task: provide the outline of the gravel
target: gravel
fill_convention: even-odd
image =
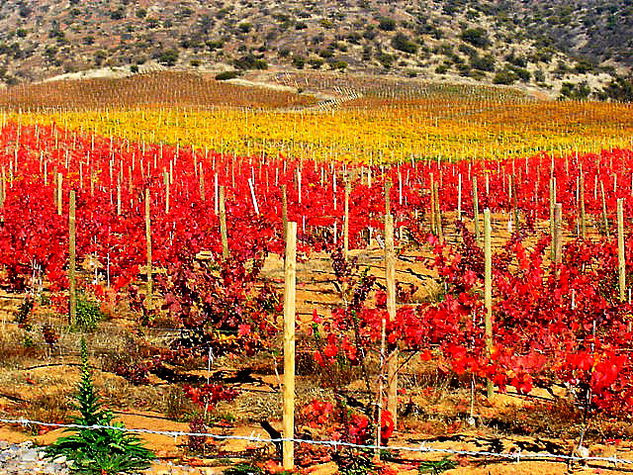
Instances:
[[[31,442],[26,442],[19,444],[11,444],[5,441],[0,441],[0,473],[8,475],[27,474],[56,474],[60,475],[69,474],[69,470],[68,465],[64,457],[59,457],[53,460],[48,460],[44,458],[44,453],[42,449],[36,446]]]

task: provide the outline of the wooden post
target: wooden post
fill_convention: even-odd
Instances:
[[[520,220],[518,204],[518,194],[519,190],[517,186],[515,186],[515,179],[514,175],[510,175],[510,185],[512,192],[512,198],[513,216],[515,229],[517,233],[520,231]]]
[[[457,218],[460,222],[462,218],[462,175],[460,172],[458,175],[458,196],[457,201],[458,199],[457,206]]]
[[[214,178],[214,213],[217,215],[219,212],[219,182],[218,173],[215,173]]]
[[[385,215],[385,249],[386,271],[387,299],[387,309],[390,321],[392,322],[396,320],[396,261],[394,245],[394,224],[392,215]],[[391,414],[395,427],[397,424],[398,399],[397,401],[398,377],[397,371],[398,367],[398,358],[399,352],[397,346],[389,356],[387,362],[388,383],[387,388],[387,409]]]
[[[380,357],[380,361],[379,368],[380,372],[378,380],[377,409],[376,434],[376,439],[375,444],[377,447],[381,446],[382,437],[381,434],[381,426],[383,406],[384,384],[385,346],[386,348],[386,319],[384,316],[381,320],[381,334]],[[376,447],[374,454],[374,460],[380,461],[380,451]]]
[[[286,235],[288,219],[288,213],[287,192],[287,188],[285,184],[281,185],[282,197],[282,218],[283,232],[284,240],[286,239]]]
[[[435,213],[434,213],[436,221],[436,225],[435,226],[437,233],[438,238],[442,241],[444,240],[442,224],[442,218],[440,205],[439,194],[439,185],[437,182],[434,184],[435,206]]]
[[[228,259],[230,256],[228,241],[228,233],[226,216],[225,197],[225,191],[224,186],[219,186],[219,212],[220,228],[222,247],[222,255],[224,259]]]
[[[256,198],[253,179],[249,178],[248,181],[251,196],[255,214],[259,215],[259,209],[258,204]]]
[[[2,173],[0,179],[0,207],[3,207],[6,197],[6,191],[5,174],[5,170],[3,165],[2,169]]]
[[[147,266],[146,273],[147,277],[146,298],[146,304],[147,308],[152,308],[153,302],[152,303],[153,281],[152,256],[151,220],[151,200],[150,189],[145,189],[145,219],[146,241],[146,252]]]
[[[604,188],[604,184],[601,180],[600,184],[602,203],[602,211],[603,219],[604,231],[607,237],[610,237],[609,224],[607,212],[606,199]]]
[[[57,214],[61,216],[62,215],[63,201],[62,189],[63,177],[62,173],[58,172],[57,175]]]
[[[286,232],[285,273],[284,308],[284,370],[283,393],[283,439],[294,439],[294,432],[295,388],[295,331],[296,309],[296,246],[297,224],[293,222],[288,222]],[[294,470],[294,443],[290,440],[283,440],[283,468],[287,470]]]
[[[579,208],[580,214],[580,237],[584,240],[586,237],[586,215],[584,193],[584,176],[582,172],[582,167],[581,169],[579,179]]]
[[[555,261],[556,250],[555,252],[556,242],[555,215],[556,195],[557,190],[556,185],[556,178],[552,177],[550,180],[549,198],[550,214],[550,233],[552,244],[551,252],[551,256]]]
[[[170,209],[170,176],[167,171],[163,171],[163,175],[165,190],[165,213],[168,214]]]
[[[391,209],[390,192],[392,184],[390,178],[387,178],[386,182],[385,183],[385,214],[387,215],[391,214]]]
[[[624,229],[623,200],[624,199],[620,198],[617,201],[617,221],[618,243],[618,271],[619,293],[619,297],[620,301],[624,302],[626,297],[625,292],[626,294],[625,253]]]
[[[477,177],[473,176],[472,182],[473,190],[473,197],[474,219],[474,227],[476,241],[480,239],[479,218],[479,207],[478,196],[477,181]]]
[[[333,203],[333,207],[334,211],[337,211],[337,177],[336,170],[332,170],[332,185]],[[285,161],[284,164],[286,163]]]
[[[562,204],[557,202],[555,206],[554,219],[554,261],[556,264],[560,264],[562,257]]]
[[[550,213],[550,218],[551,228],[553,229],[554,210],[557,199],[557,193],[556,178],[551,176],[550,181],[549,195]]]
[[[298,203],[301,204],[302,202],[302,177],[301,168],[297,168],[297,183],[298,199]]]
[[[486,350],[488,357],[491,357],[493,344],[492,316],[492,262],[491,239],[491,226],[490,211],[487,207],[484,211],[484,246],[485,268],[484,294],[486,314],[485,315],[485,338]],[[492,397],[493,391],[493,386],[492,381],[488,378],[487,385],[487,398]]]
[[[69,284],[69,324],[73,326],[76,322],[76,311],[77,307],[76,292],[76,210],[76,202],[75,191],[71,189],[69,199],[69,268],[68,272]]]
[[[435,185],[433,173],[429,173],[429,177],[430,207],[430,214],[429,218],[430,222],[430,232],[435,235],[437,235],[436,222],[435,214],[436,210],[435,199],[436,199],[435,192]]]
[[[203,165],[201,162],[199,165],[199,188],[200,198],[203,203],[206,199],[205,190],[205,178]]]
[[[121,198],[121,186],[120,182],[117,182],[116,195],[116,205],[117,215],[121,216],[121,209],[122,205]]]
[[[343,251],[346,259],[348,258],[349,250],[349,202],[351,190],[351,184],[348,176],[345,185],[344,212],[344,218],[343,241],[344,247]]]

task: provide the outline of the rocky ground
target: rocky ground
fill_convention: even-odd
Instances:
[[[5,441],[0,441],[0,472],[7,475],[28,474],[56,474],[61,475],[70,473],[64,457],[60,457],[52,461],[44,460],[44,453],[39,447],[35,446],[30,442],[26,442],[19,444],[11,444]]]

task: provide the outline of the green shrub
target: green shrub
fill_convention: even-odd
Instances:
[[[445,64],[443,64],[436,67],[435,72],[438,74],[442,74],[442,75],[447,73],[449,69],[449,66]]]
[[[591,93],[591,90],[587,83],[583,81],[583,82],[576,84],[567,82],[563,83],[561,88],[560,93],[559,99],[584,100],[588,98]]]
[[[386,17],[383,17],[379,18],[379,23],[378,28],[384,31],[394,31],[396,28],[396,22],[394,19]]]
[[[595,66],[588,61],[584,60],[581,60],[574,66],[573,71],[576,73],[581,74],[585,74],[594,70]]]
[[[308,62],[313,69],[320,69],[323,65],[325,62],[323,59],[319,58],[310,58]]]
[[[295,68],[299,69],[303,69],[305,65],[306,61],[304,57],[302,56],[294,56],[292,60],[292,63]]]
[[[392,66],[395,59],[394,56],[383,52],[381,52],[376,55],[376,58],[385,69],[389,69]]]
[[[171,67],[175,65],[178,59],[179,55],[178,51],[174,49],[170,49],[159,54],[158,57],[158,62],[166,66]]]
[[[125,18],[125,10],[122,6],[116,10],[112,11],[110,11],[110,18],[113,20],[119,20]]]
[[[331,20],[327,19],[321,19],[319,23],[323,28],[330,29],[334,27],[334,24]]]
[[[252,24],[247,22],[243,22],[238,25],[238,29],[243,33],[248,33],[252,30],[253,26]]]
[[[328,47],[319,51],[318,52],[317,54],[321,57],[325,59],[328,59],[333,57],[334,56],[334,52],[333,49]]]
[[[419,47],[406,35],[402,33],[397,33],[393,38],[391,42],[392,47],[397,50],[412,54],[416,53]]]
[[[495,70],[495,58],[491,55],[487,55],[482,57],[478,56],[472,57],[470,63],[472,68],[481,71],[486,71],[491,72]]]
[[[135,435],[117,429],[102,428],[100,429],[69,429],[76,434],[60,438],[45,449],[47,458],[54,459],[62,455],[72,462],[72,472],[90,475],[123,474],[132,474],[148,468],[155,457],[153,452],[143,446],[141,440]],[[81,340],[82,372],[77,394],[75,398],[80,415],[73,420],[74,424],[85,426],[97,425],[124,428],[122,423],[113,422],[114,416],[110,411],[104,410],[97,391],[94,386],[88,363],[88,354],[85,340]]]
[[[94,331],[97,327],[99,322],[104,319],[105,316],[101,310],[99,302],[89,299],[84,295],[80,293],[77,297],[76,318],[74,325],[75,329],[85,332],[89,332]]]
[[[335,61],[331,63],[330,64],[330,68],[333,70],[344,70],[347,68],[348,64],[347,62],[343,61]]]
[[[470,77],[472,72],[470,65],[466,64],[467,63],[457,64],[457,70],[460,75],[461,76],[466,77]]]
[[[493,79],[493,84],[506,85],[510,85],[517,81],[518,77],[515,73],[511,71],[506,69],[496,73]]]
[[[363,38],[371,41],[372,40],[377,36],[377,33],[372,25],[369,25],[366,29],[362,34]]]
[[[610,82],[604,89],[604,96],[609,99],[618,101],[633,102],[633,76],[628,78],[622,77],[617,77]]]
[[[226,71],[224,72],[218,73],[215,77],[216,80],[221,81],[233,79],[239,76],[238,72],[236,71]]]
[[[463,43],[459,45],[458,50],[460,52],[470,57],[473,57],[477,55],[477,50],[472,47],[467,45]]]
[[[445,471],[451,470],[457,468],[457,462],[449,459],[448,456],[446,456],[440,460],[430,461],[423,461],[419,463],[418,469],[418,473],[421,474],[438,475]]]
[[[205,42],[205,44],[210,51],[213,51],[222,48],[224,43],[222,40],[210,40]]]
[[[253,54],[249,54],[234,60],[234,66],[239,69],[244,70],[264,70],[268,68],[268,64],[264,59],[260,59],[256,58]]]
[[[239,463],[223,471],[223,475],[262,475],[265,473],[263,469],[259,467],[245,463]]]
[[[460,38],[464,41],[476,47],[485,48],[491,45],[491,42],[485,29],[479,27],[477,28],[470,28],[465,30],[461,33]]]
[[[538,83],[543,83],[545,80],[545,75],[543,71],[539,69],[535,71],[534,72],[534,80]]]
[[[530,72],[526,69],[518,67],[510,67],[511,71],[521,80],[525,82],[529,82],[532,76]]]

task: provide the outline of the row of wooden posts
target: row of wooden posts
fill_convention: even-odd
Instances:
[[[283,419],[282,423],[284,440],[282,447],[284,469],[294,469],[294,433],[295,397],[295,345],[296,337],[295,333],[296,323],[296,258],[297,222],[287,222],[285,226],[286,245],[284,267],[284,331],[283,335],[284,355],[283,402]],[[381,324],[381,348],[380,352],[381,374],[379,380],[377,421],[381,421],[382,403],[385,387],[385,381],[383,377],[385,365],[388,373],[386,384],[387,388],[387,409],[391,413],[394,423],[397,424],[397,392],[398,382],[397,378],[398,350],[393,350],[389,356],[385,355],[386,341],[386,319],[383,317]],[[389,213],[385,218],[385,246],[387,293],[387,310],[390,319],[396,319],[396,258],[395,254],[393,216]],[[380,423],[377,423],[376,442],[378,446],[381,440]]]
[[[286,243],[284,271],[284,331],[283,335],[284,355],[283,407],[283,467],[291,470],[294,465],[294,433],[295,381],[296,274],[297,223],[287,221],[286,194],[283,189],[283,217]],[[391,414],[397,428],[398,348],[386,355],[385,335],[386,321],[384,317],[381,326],[380,373],[378,394],[377,421],[381,420],[383,395],[386,388],[387,409]],[[491,212],[486,208],[483,213],[484,223],[484,248],[485,270],[484,282],[485,322],[485,342],[488,355],[492,354],[493,340]],[[387,293],[387,312],[390,319],[396,319],[396,261],[394,241],[394,223],[387,199],[385,221],[385,250]],[[69,322],[74,325],[76,317],[76,198],[74,189],[69,197]],[[617,204],[618,268],[619,298],[624,302],[626,289],[624,240],[623,199],[618,199]],[[147,248],[147,305],[152,306],[152,272],[151,199],[149,188],[145,190],[145,221]],[[556,203],[553,210],[553,254],[555,262],[560,262],[562,245],[562,204]],[[223,258],[229,258],[229,251],[224,191],[224,187],[219,187],[219,200],[220,229]],[[348,256],[348,219],[344,224],[344,253]],[[345,216],[349,216],[349,200],[350,188],[347,184],[345,196]],[[487,394],[490,398],[493,393],[492,381],[487,381]],[[437,225],[438,208],[434,208],[432,225]],[[380,445],[380,423],[377,423],[376,444]],[[475,200],[475,217],[479,214]],[[387,371],[386,382],[383,376],[385,367]],[[436,194],[433,201],[437,202]]]
[[[439,194],[441,183],[441,173],[439,183],[431,172],[429,189],[430,203],[429,212],[431,231],[443,240],[444,234]],[[577,235],[582,238],[586,237],[587,221],[584,196],[584,175],[581,168],[581,172],[577,179],[577,212],[578,218]],[[557,195],[556,177],[552,176],[549,181],[550,230],[553,242],[555,239],[555,231]],[[477,177],[473,175],[472,180],[473,212],[474,216],[474,233],[478,241],[481,237],[478,184]],[[348,222],[351,187],[349,176],[345,175],[345,217],[343,221],[343,244],[346,251],[349,245],[349,226]],[[594,185],[594,195],[600,189],[602,201],[602,224],[604,234],[609,238],[610,232],[607,210],[604,184],[601,180],[598,185],[597,176]],[[54,181],[54,200],[58,215],[62,215],[63,207],[62,193],[63,174],[56,171],[53,175]],[[166,214],[170,212],[170,189],[173,182],[173,172],[171,161],[169,171],[163,168],[164,192],[164,205]],[[509,197],[513,202],[513,222],[516,227],[520,225],[516,191],[514,191],[514,175],[509,175],[508,180],[508,189]],[[457,219],[461,220],[463,211],[462,206],[462,177],[461,172],[458,176],[457,203]],[[259,206],[255,193],[254,175],[248,181],[251,198],[255,212],[259,215]],[[218,175],[216,173],[214,190],[215,214],[219,215],[220,187],[218,181]],[[195,168],[200,178],[200,195],[204,197],[204,175],[201,167],[203,163],[198,163]],[[119,181],[116,188],[116,205],[117,215],[121,215],[121,187]],[[285,215],[284,223],[287,222],[287,209],[286,186],[282,185],[285,210]],[[301,201],[301,173],[297,170],[297,181],[299,196],[299,204]],[[385,185],[386,200],[389,201],[390,180],[386,180]],[[4,199],[5,194],[4,186],[0,186],[0,207]],[[333,190],[336,191],[336,174],[333,174]],[[91,193],[94,192],[94,180],[91,178]],[[336,195],[333,195],[334,209],[336,209]],[[403,188],[400,174],[399,191]],[[226,248],[223,246],[223,256],[227,256]],[[486,188],[488,188],[488,175],[486,175]],[[45,183],[47,182],[46,171],[44,171]],[[402,204],[402,193],[398,201]],[[556,257],[553,249],[551,257]],[[110,165],[112,176],[112,161]]]
[[[76,192],[72,189],[69,194],[69,267],[68,271],[69,279],[69,321],[71,325],[75,323],[76,319]],[[146,304],[148,308],[152,306],[153,298],[153,270],[152,247],[151,216],[151,198],[150,189],[145,189],[145,226],[146,248],[146,277],[147,281],[146,292]],[[225,259],[229,258],[228,232],[226,214],[224,187],[220,185],[219,190],[219,213],[220,231],[222,247],[222,255]],[[58,197],[57,202],[61,213],[61,186],[57,190]]]
[[[285,228],[286,232],[284,311],[284,340],[283,419],[283,468],[294,469],[294,420],[295,388],[295,336],[296,314],[296,257],[297,223],[288,221]],[[376,446],[381,444],[381,415],[385,390],[384,369],[387,365],[387,409],[390,413],[397,429],[398,399],[398,348],[394,349],[389,355],[385,354],[385,335],[386,321],[383,317],[381,324],[380,371],[378,395],[378,413],[376,427]],[[484,209],[484,264],[485,343],[488,356],[492,355],[494,341],[493,334],[492,275],[492,230],[490,209]],[[396,259],[394,245],[394,235],[393,216],[389,213],[385,217],[385,248],[387,295],[387,312],[390,320],[396,319]],[[625,286],[626,282],[624,248],[623,200],[619,199],[617,203],[618,235],[618,269],[619,297],[621,301],[625,301]],[[558,225],[555,245],[557,259],[559,263],[562,241],[561,226]],[[489,379],[486,385],[486,394],[489,399],[493,394],[493,382]],[[557,203],[556,214],[559,224],[561,219],[561,205]]]
[[[562,250],[562,204],[556,203],[555,186],[555,179],[551,180],[550,184],[552,191],[550,201],[550,231],[552,239],[552,257],[555,263],[560,263]],[[626,292],[626,284],[624,274],[624,242],[623,199],[619,198],[617,202],[617,222],[619,277],[619,286],[620,298],[623,299]],[[145,219],[147,250],[147,299],[150,306],[152,298],[152,277],[151,200],[149,189],[145,189]],[[229,249],[224,187],[219,185],[218,196],[218,209],[223,258],[227,259],[230,255]],[[75,230],[75,190],[70,192],[69,207],[69,225],[70,237],[69,252],[71,260],[69,271],[71,275],[70,283],[71,287],[75,285]],[[442,238],[443,236],[439,203],[436,186],[431,186],[431,230]],[[351,190],[350,181],[346,182],[345,190],[343,240],[344,253],[347,257],[349,249],[349,202]],[[473,206],[475,235],[479,240],[479,209],[477,197],[477,183],[476,178],[473,183],[474,199]],[[282,188],[282,215],[284,232],[288,221],[286,188],[284,184]],[[62,190],[61,186],[62,176],[58,174],[56,194],[58,213],[62,212]],[[581,237],[585,235],[586,220],[584,210],[584,201],[580,200],[580,227]],[[386,183],[386,210],[388,215],[390,210],[389,193],[390,183]],[[605,229],[608,236],[608,227],[606,219],[606,210],[603,210],[605,222]],[[71,321],[74,321],[74,311],[71,306]],[[458,219],[461,219],[461,209],[458,209]],[[582,191],[582,179],[579,187]],[[484,212],[484,222],[487,219]]]

